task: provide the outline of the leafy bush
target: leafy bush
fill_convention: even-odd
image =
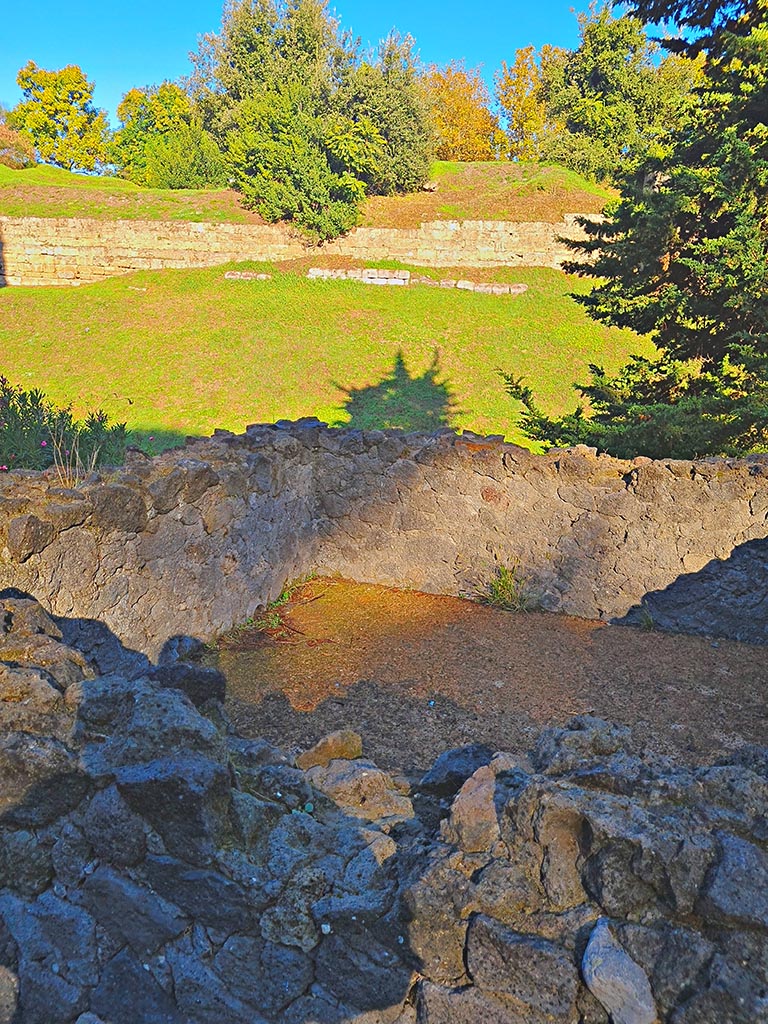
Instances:
[[[211,135],[195,124],[187,125],[182,124],[172,131],[152,139],[146,144],[146,163],[145,182],[148,187],[174,189],[200,189],[224,186],[227,182],[227,170],[223,155]]]
[[[76,421],[69,407],[62,409],[55,407],[38,388],[26,391],[0,376],[0,472],[21,469],[44,470],[54,466],[68,476],[76,475],[79,469],[89,469],[101,464],[114,465],[124,461],[127,431],[124,423],[110,425],[106,414],[101,410],[89,413],[84,422]]]

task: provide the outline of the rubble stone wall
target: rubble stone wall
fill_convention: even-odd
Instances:
[[[312,571],[338,573],[353,579],[451,595],[480,594],[500,564],[515,569],[531,605],[594,619],[620,619],[759,642],[765,640],[768,562],[768,460],[623,461],[581,450],[537,456],[499,439],[444,431],[433,435],[334,430],[312,421],[276,426],[253,426],[241,437],[222,432],[152,460],[135,453],[125,468],[65,489],[49,475],[14,473],[0,475],[0,585],[29,593],[56,614],[102,620],[121,640],[154,657],[172,636],[209,639],[245,619],[278,594],[285,581]]]
[[[444,221],[423,223],[418,229],[358,228],[346,236],[321,246],[309,246],[279,225],[136,221],[112,221],[78,218],[26,218],[0,217],[0,284],[19,285],[57,284],[70,285],[94,281],[132,271],[213,266],[233,261],[293,259],[311,254],[349,257],[362,260],[393,259],[416,265],[448,267],[542,266],[555,268],[573,255],[560,238],[583,239],[583,232],[570,214],[561,223],[478,221]]]
[[[768,856],[765,815],[768,792],[768,750],[754,747],[733,751],[716,764],[689,768],[640,748],[629,731],[585,715],[541,734],[533,751],[495,754],[479,744],[444,753],[421,778],[389,774],[362,756],[361,736],[348,729],[327,737],[295,759],[259,739],[243,739],[231,730],[221,706],[225,682],[215,670],[180,664],[152,668],[123,651],[108,675],[98,675],[99,646],[67,644],[73,622],[49,617],[34,600],[0,596],[0,1024],[480,1024],[755,1024],[766,1019],[768,974]]]

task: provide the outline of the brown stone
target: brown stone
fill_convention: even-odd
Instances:
[[[310,749],[296,757],[296,765],[303,770],[317,766],[326,767],[331,760],[338,759],[353,760],[362,757],[362,739],[360,735],[352,730],[347,729],[334,732],[324,737]]]

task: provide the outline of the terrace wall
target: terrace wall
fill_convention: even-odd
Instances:
[[[561,223],[478,221],[444,221],[425,223],[416,229],[357,228],[347,236],[321,246],[309,246],[279,225],[255,225],[85,219],[0,217],[0,285],[76,285],[134,271],[173,268],[198,268],[245,260],[286,260],[304,256],[340,256],[363,260],[396,260],[420,266],[457,267],[535,266],[556,267],[572,256],[562,238],[577,239],[584,237],[574,215],[567,215]]]

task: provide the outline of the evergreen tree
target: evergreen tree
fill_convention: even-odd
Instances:
[[[592,402],[593,418],[579,412],[555,421],[542,414],[524,384],[505,374],[508,390],[528,407],[525,423],[532,436],[554,443],[586,442],[610,451],[626,450],[629,438],[636,454],[734,454],[768,447],[768,189],[768,10],[762,0],[725,4],[650,0],[637,8],[646,17],[672,16],[692,30],[688,41],[674,43],[679,51],[706,54],[705,79],[685,129],[624,177],[620,197],[603,224],[585,222],[590,240],[581,247],[594,262],[570,267],[575,272],[603,280],[589,295],[578,297],[594,319],[650,335],[662,352],[657,362],[635,360],[612,379],[593,366],[591,384],[578,388]]]
[[[380,192],[405,191],[419,187],[427,177],[429,161],[427,111],[419,90],[412,41],[390,36],[373,62],[362,58],[357,47],[329,11],[325,0],[228,0],[220,33],[204,37],[194,61],[194,72],[187,86],[206,127],[213,133],[228,158],[231,174],[248,205],[253,206],[268,220],[287,219],[315,239],[326,239],[355,226],[367,190]]]

